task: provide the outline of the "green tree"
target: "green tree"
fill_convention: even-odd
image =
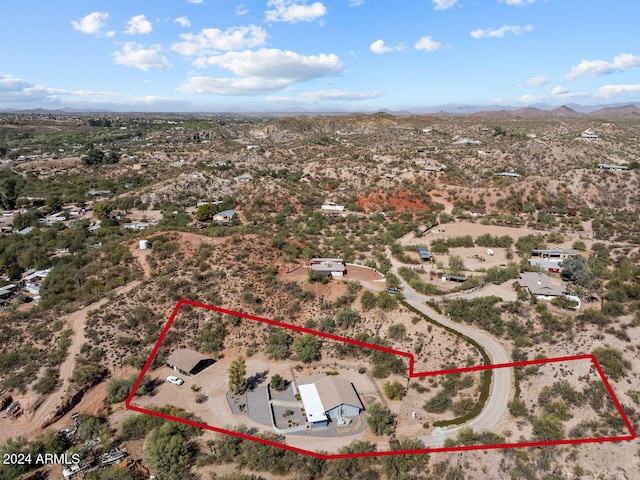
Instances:
[[[317,336],[309,334],[305,334],[298,337],[294,340],[293,347],[298,360],[305,363],[310,363],[319,360],[321,357],[321,350],[322,342]]]
[[[398,301],[395,295],[382,291],[378,293],[378,297],[377,302],[380,308],[384,310],[395,310],[398,306]]]
[[[587,247],[584,241],[580,240],[577,240],[573,243],[572,248],[575,250],[582,251],[586,251]]]
[[[366,412],[367,413],[366,417],[368,425],[374,435],[389,435],[394,430],[393,423],[394,419],[392,414],[389,409],[378,402],[375,402],[370,405]]]
[[[461,256],[457,255],[451,255],[448,262],[449,268],[449,273],[456,276],[461,274],[465,269],[464,261]]]
[[[402,384],[396,380],[392,382],[384,382],[383,389],[385,394],[389,399],[394,400],[401,400],[404,396],[406,391]]]
[[[290,354],[290,346],[292,342],[292,337],[284,329],[280,328],[270,327],[266,345],[265,352],[269,359],[282,360],[288,358]]]
[[[430,455],[420,455],[391,455],[383,457],[381,460],[385,474],[389,480],[404,480],[426,478],[421,475],[427,472]],[[399,438],[398,450],[418,450],[426,448],[424,444],[419,438]]]
[[[158,428],[153,430],[147,437],[145,445],[145,463],[149,465],[150,471],[157,476],[159,480],[181,480],[185,478],[185,473],[188,472],[194,460],[195,450],[191,445],[187,437],[182,433],[171,422],[167,422]]]
[[[596,348],[593,353],[602,367],[606,375],[614,380],[619,380],[626,375],[627,371],[630,367],[630,364],[623,357],[621,351],[608,345],[607,346]]]
[[[286,387],[286,382],[284,378],[278,374],[275,374],[271,379],[270,383],[270,387],[275,390],[280,391],[284,390]]]
[[[541,441],[547,441],[560,440],[565,438],[564,426],[561,420],[551,414],[544,413],[533,421],[533,435],[536,440]]]
[[[246,368],[244,357],[240,356],[231,363],[227,371],[229,375],[228,384],[230,391],[236,395],[244,393],[247,387]]]
[[[563,269],[561,275],[563,278],[583,287],[589,287],[592,283],[593,279],[593,275],[589,269],[587,264],[587,260],[581,255],[576,255],[563,260],[560,265]]]
[[[105,154],[102,150],[91,147],[87,153],[82,159],[84,164],[88,166],[92,166],[99,165],[103,163],[105,158]]]
[[[434,413],[443,413],[449,409],[452,405],[452,401],[449,395],[442,391],[439,391],[433,398],[426,402],[423,407],[427,412]]]
[[[335,319],[336,323],[340,328],[345,329],[353,327],[360,323],[361,319],[360,314],[350,309],[342,309],[336,314]]]
[[[388,336],[393,339],[399,341],[405,338],[406,334],[406,328],[403,324],[397,323],[399,324],[394,324],[389,327],[388,332]]]
[[[369,290],[364,290],[361,296],[361,303],[363,310],[367,311],[372,309],[377,306],[377,299],[375,295]]]
[[[197,208],[195,215],[198,221],[208,221],[212,219],[215,215],[217,213],[217,209],[215,205],[211,204],[204,204]]]

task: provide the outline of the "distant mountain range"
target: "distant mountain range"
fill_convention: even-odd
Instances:
[[[590,105],[570,104],[559,106],[544,104],[535,104],[523,107],[496,105],[447,104],[430,107],[418,107],[399,111],[387,109],[383,109],[372,111],[363,111],[357,113],[371,113],[382,112],[398,116],[421,114],[474,115],[483,116],[506,116],[510,117],[549,118],[592,116],[611,117],[640,117],[640,101],[631,103],[625,103],[601,105]],[[64,108],[52,110],[40,108],[22,110],[12,109],[0,109],[0,113],[56,115],[71,114],[97,114],[124,113],[119,111],[103,109],[84,109]],[[276,111],[256,112],[239,111],[234,113],[245,115],[268,115],[279,116],[308,115],[344,115],[356,112],[340,110],[313,111],[298,107]],[[156,112],[160,113],[213,113],[231,115],[235,112],[201,112]],[[154,112],[140,112],[147,114]]]

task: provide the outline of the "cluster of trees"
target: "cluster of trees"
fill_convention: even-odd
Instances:
[[[113,379],[107,383],[106,392],[106,398],[109,403],[118,403],[124,401],[128,396],[137,378],[137,374],[126,379]],[[149,375],[145,375],[138,388],[136,391],[136,396],[147,395],[153,393],[155,387],[155,383]]]
[[[455,321],[459,322],[464,321],[469,324],[473,323],[494,334],[499,336],[503,334],[504,330],[504,323],[501,317],[501,309],[495,305],[502,301],[499,297],[493,296],[488,296],[484,297],[480,297],[470,300],[459,298],[454,299],[447,304],[445,310],[448,315]]]
[[[107,154],[99,148],[91,147],[83,157],[82,160],[85,165],[89,166],[104,165],[115,164],[119,162],[120,158],[120,154],[114,151],[112,151]]]

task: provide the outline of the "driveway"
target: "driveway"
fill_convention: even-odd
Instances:
[[[492,383],[489,397],[485,406],[480,415],[465,424],[444,429],[435,428],[431,435],[420,437],[426,447],[441,446],[446,438],[455,438],[459,430],[466,427],[471,427],[476,431],[491,430],[501,419],[507,409],[507,405],[511,397],[511,368],[501,368],[492,370]],[[490,334],[472,326],[455,322],[437,312],[425,304],[431,297],[419,293],[412,289],[398,274],[398,268],[403,265],[392,257],[391,253],[388,249],[386,253],[392,264],[392,270],[400,279],[403,289],[403,294],[407,303],[441,324],[465,335],[474,340],[485,349],[493,364],[511,363],[511,359],[501,344]]]

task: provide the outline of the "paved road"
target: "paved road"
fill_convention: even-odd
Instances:
[[[427,447],[441,446],[446,438],[455,438],[461,428],[470,427],[477,431],[490,430],[498,423],[505,412],[511,396],[511,368],[501,368],[492,370],[492,383],[489,397],[483,410],[478,417],[463,425],[448,428],[444,430],[434,429],[431,435],[420,437]],[[471,338],[483,347],[491,359],[492,364],[500,364],[512,362],[510,357],[500,343],[491,335],[484,331],[468,325],[455,322],[437,312],[424,304],[430,297],[419,293],[412,289],[398,274],[398,267],[403,265],[391,256],[391,252],[387,249],[386,253],[392,264],[392,270],[400,279],[406,302],[438,322]]]

